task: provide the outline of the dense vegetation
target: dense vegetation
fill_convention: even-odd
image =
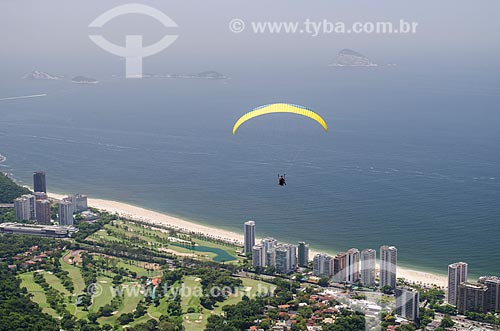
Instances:
[[[20,289],[20,280],[16,278],[14,274],[9,270],[5,264],[0,264],[0,331],[22,331],[29,330],[58,331],[59,327],[58,322],[48,315],[42,312],[38,305],[34,303],[30,300],[30,296],[24,288]]]
[[[208,319],[206,330],[231,331],[246,330],[255,323],[253,321],[261,317],[265,307],[258,300],[250,300],[246,299],[235,305],[229,306],[223,308],[225,316],[215,315],[211,315]]]
[[[14,222],[16,221],[15,218],[14,208],[0,208],[0,223],[5,223]]]
[[[22,195],[31,193],[29,189],[23,187],[18,185],[4,174],[0,172],[0,203],[13,203],[14,199]]]
[[[495,316],[495,314],[491,313],[468,312],[467,312],[466,316],[468,319],[484,323],[487,323],[495,325],[500,326],[500,316]]]
[[[361,331],[365,330],[365,320],[364,315],[358,312],[343,311],[341,315],[336,319],[334,324],[330,324],[323,326],[323,331]]]
[[[24,252],[33,246],[38,246],[40,251],[48,250],[54,248],[60,248],[66,244],[51,238],[40,237],[36,236],[14,235],[0,235],[0,259],[4,259],[4,261],[9,262],[9,264],[13,262],[13,257],[16,255]]]
[[[203,295],[201,298],[201,305],[207,309],[212,309],[216,302],[223,302],[228,296],[236,291],[236,289],[242,286],[242,280],[232,277],[230,272],[211,269],[201,269],[197,271],[197,273],[201,279],[201,283],[203,291]]]

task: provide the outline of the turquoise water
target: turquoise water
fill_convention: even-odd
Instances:
[[[235,258],[227,252],[221,249],[217,248],[197,245],[195,246],[186,246],[179,244],[172,243],[169,245],[186,248],[190,249],[192,251],[206,253],[215,253],[216,255],[213,259],[213,261],[218,262],[228,262],[236,260],[236,258]]]
[[[122,81],[99,76],[100,85],[80,86],[57,82],[10,81],[1,88],[5,95],[49,94],[44,98],[0,102],[0,153],[8,158],[0,167],[23,183],[31,183],[32,170],[46,170],[49,190],[63,192],[81,192],[96,197],[122,201],[240,232],[244,221],[256,220],[258,237],[270,235],[289,242],[308,241],[316,250],[335,251],[351,248],[377,248],[384,244],[397,245],[401,264],[444,273],[449,263],[463,260],[469,263],[471,275],[500,274],[500,256],[497,252],[500,232],[500,112],[500,86],[497,72],[478,71],[382,69],[304,72],[285,75],[266,74],[250,79],[235,74],[230,81],[165,80]],[[277,115],[257,118],[241,127],[236,136],[231,135],[231,127],[240,115],[259,105],[282,101],[305,105],[320,112],[331,128],[326,135],[317,124],[301,117]],[[276,185],[276,173],[287,173],[288,185],[284,188]]]

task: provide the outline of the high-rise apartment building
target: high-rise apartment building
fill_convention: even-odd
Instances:
[[[358,281],[360,278],[360,254],[359,250],[355,248],[351,248],[346,252],[347,258],[346,281],[350,283],[354,283]]]
[[[51,220],[51,204],[49,200],[36,200],[36,219],[38,224],[40,224],[49,225]]]
[[[36,220],[36,200],[35,196],[30,194],[26,194],[14,200],[14,208],[15,216],[16,220]]]
[[[244,223],[244,253],[247,254],[252,252],[252,249],[255,244],[255,222],[253,221],[248,221]]]
[[[397,251],[396,247],[392,246],[387,246],[385,245],[380,247],[380,287],[390,286],[392,289],[396,289],[396,283],[397,279],[396,277],[397,261]]]
[[[298,247],[298,266],[302,267],[306,267],[308,266],[309,258],[309,245],[304,242],[299,242]]]
[[[74,211],[72,202],[66,201],[60,201],[58,205],[58,217],[59,225],[73,225],[74,223],[73,215]]]
[[[395,290],[396,302],[396,314],[404,318],[412,321],[416,321],[419,317],[419,292],[414,290],[408,289],[402,289],[398,288]]]
[[[289,253],[288,247],[284,246],[285,245],[281,245],[275,248],[276,269],[276,272],[283,274],[287,274],[290,270],[290,266]]]
[[[263,247],[263,253],[265,260],[265,266],[275,266],[275,254],[274,250],[277,246],[278,245],[278,241],[274,238],[270,237],[268,237],[261,240],[261,244]]]
[[[252,266],[257,267],[265,267],[266,265],[266,256],[264,251],[264,247],[260,244],[253,246],[252,253]]]
[[[346,282],[347,280],[347,254],[344,252],[339,252],[333,259],[333,279],[334,281],[339,283]]]
[[[486,312],[486,300],[488,288],[485,284],[476,283],[462,282],[459,286],[458,290],[457,303],[457,308],[460,313],[463,314],[468,311],[482,312]]]
[[[75,208],[75,212],[78,213],[84,211],[85,211],[88,209],[88,205],[87,201],[88,199],[86,195],[80,194],[76,194],[74,197]]]
[[[448,303],[452,305],[457,305],[458,297],[458,292],[460,284],[467,281],[468,275],[468,267],[467,263],[463,262],[459,262],[448,265]]]
[[[38,172],[34,172],[33,176],[34,192],[42,192],[47,193],[46,184],[46,177],[45,172],[41,171],[36,171]]]
[[[331,277],[333,274],[333,260],[331,256],[326,254],[320,253],[319,253],[314,256],[313,261],[313,275],[320,277]]]
[[[500,278],[495,276],[484,276],[479,278],[478,283],[483,284],[487,286],[487,290],[485,300],[485,310],[491,312],[500,311]]]
[[[361,284],[365,286],[375,286],[376,268],[376,251],[373,249],[366,249],[361,252]]]

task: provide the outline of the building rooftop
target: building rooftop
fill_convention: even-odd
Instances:
[[[481,283],[488,281],[489,282],[499,283],[500,285],[500,278],[496,276],[481,276],[480,278],[479,276],[478,282]]]
[[[487,288],[487,286],[483,284],[478,283],[464,282],[460,284],[460,287],[466,287],[472,289],[482,290],[486,290]]]
[[[58,236],[68,236],[72,233],[78,232],[78,228],[71,226],[64,226],[42,225],[29,224],[15,223],[4,223],[0,225],[0,233],[19,233],[39,235]]]

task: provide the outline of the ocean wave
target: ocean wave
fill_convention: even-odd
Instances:
[[[27,135],[18,135],[21,137],[33,138],[39,140],[44,140],[53,141],[71,144],[87,145],[91,145],[98,146],[110,149],[119,150],[129,149],[130,150],[140,150],[136,147],[119,145],[107,143],[90,141],[78,140],[63,138],[47,136]]]
[[[381,177],[394,178],[393,176],[411,178],[417,178],[431,180],[447,181],[451,182],[462,183],[473,181],[473,182],[488,181],[496,181],[499,177],[491,176],[474,176],[470,177],[466,176],[463,177],[459,176],[454,176],[433,171],[412,170],[408,169],[407,170],[388,167],[384,167],[366,166],[362,167],[358,166],[340,166],[341,171],[373,174],[373,176]],[[383,178],[379,179],[383,181]]]

